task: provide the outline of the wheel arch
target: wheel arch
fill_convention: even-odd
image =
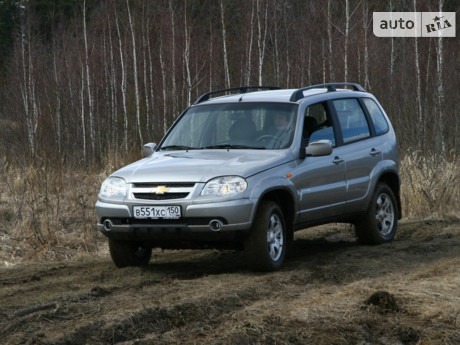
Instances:
[[[380,176],[378,182],[381,183],[386,183],[391,189],[396,199],[398,211],[398,219],[401,219],[402,215],[401,199],[400,194],[400,179],[398,175],[394,172],[386,172]]]
[[[278,188],[267,191],[261,195],[257,207],[258,207],[262,200],[270,200],[276,203],[281,209],[283,213],[285,225],[286,226],[288,242],[292,242],[293,238],[295,217],[296,213],[295,200],[290,190],[283,188]]]

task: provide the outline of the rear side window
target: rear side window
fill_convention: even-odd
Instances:
[[[339,121],[342,133],[344,143],[348,143],[354,141],[369,137],[370,133],[369,127],[364,113],[357,99],[343,99],[332,101],[336,111]]]
[[[383,134],[387,132],[389,128],[386,120],[382,112],[378,106],[375,102],[375,101],[369,98],[364,98],[362,99],[369,113],[375,129],[377,135]]]
[[[328,118],[328,113],[324,104],[320,103],[309,106],[306,110],[304,122],[303,135],[307,144],[316,141],[324,139],[330,140],[333,147],[335,147],[335,137],[332,125]]]

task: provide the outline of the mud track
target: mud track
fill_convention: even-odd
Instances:
[[[253,273],[246,268],[242,253],[233,251],[155,251],[148,267],[116,269],[107,254],[81,257],[78,261],[43,264],[28,264],[0,270],[0,344],[362,344],[460,344],[460,223],[456,221],[401,222],[396,241],[380,246],[362,246],[357,244],[351,228],[341,225],[314,228],[297,233],[294,245],[283,269],[277,272],[265,274]]]

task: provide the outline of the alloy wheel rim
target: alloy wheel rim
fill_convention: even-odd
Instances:
[[[281,256],[283,251],[284,241],[283,233],[284,229],[280,217],[276,214],[272,214],[270,217],[267,232],[267,240],[269,253],[270,257],[273,261],[277,261]]]
[[[379,195],[376,201],[376,216],[375,214],[378,230],[383,237],[387,237],[392,231],[395,219],[394,208],[392,201],[388,194],[384,193]]]

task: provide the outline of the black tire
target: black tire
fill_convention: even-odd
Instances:
[[[368,211],[362,220],[355,224],[358,239],[360,243],[374,245],[389,242],[394,238],[397,228],[398,212],[396,199],[393,192],[389,186],[384,183],[379,183],[372,198]]]
[[[248,266],[255,271],[273,271],[279,269],[283,263],[286,253],[287,244],[286,229],[283,213],[279,206],[275,202],[268,200],[263,200],[260,204],[255,217],[253,225],[248,236],[244,242],[244,249]]]
[[[147,265],[151,257],[152,249],[141,246],[141,243],[132,241],[121,241],[117,240],[109,239],[109,248],[111,257],[114,263],[118,268],[122,268],[128,266],[138,266]]]

